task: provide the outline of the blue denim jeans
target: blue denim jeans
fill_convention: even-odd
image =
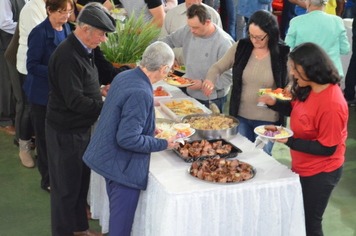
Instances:
[[[227,94],[225,97],[224,95],[224,97],[211,100],[211,102],[215,103],[218,107],[221,113],[223,113],[224,104],[226,103],[228,96]],[[209,108],[209,101],[207,100],[203,100],[195,99],[204,105],[208,108]]]
[[[255,142],[255,140],[257,137],[258,136],[254,133],[254,129],[259,126],[262,125],[271,125],[269,124],[277,125],[278,122],[272,122],[257,120],[252,120],[244,118],[240,116],[238,116],[239,123],[238,128],[238,132],[243,136],[247,138],[252,142]],[[273,144],[270,140],[263,148],[263,149],[267,154],[271,155],[271,153],[274,143]]]

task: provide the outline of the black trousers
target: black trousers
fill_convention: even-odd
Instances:
[[[46,122],[47,154],[49,158],[48,160],[51,191],[50,190],[51,200],[51,222],[52,236],[73,236],[73,232],[84,231],[89,228],[86,211],[87,199],[90,177],[90,170],[82,160],[82,158],[90,139],[90,129],[84,133],[60,133],[53,129]]]
[[[45,130],[46,106],[30,103],[30,112],[35,133],[36,139],[36,147],[38,163],[38,169],[40,173],[42,178],[41,181],[41,188],[47,190],[47,187],[50,186],[49,176],[48,163],[47,151],[46,142]]]
[[[334,188],[339,181],[341,177],[343,170],[343,164],[341,167],[329,173],[323,172],[313,176],[307,177],[300,177],[300,180],[302,188],[304,205],[305,216],[307,236],[323,236],[322,225],[322,217],[327,206],[329,199]]]
[[[355,99],[355,95],[356,77],[356,21],[354,21],[352,25],[352,54],[349,65],[346,75],[345,80],[345,84],[344,95],[345,99],[351,101]],[[354,9],[354,16],[356,16],[356,6],[355,4]]]

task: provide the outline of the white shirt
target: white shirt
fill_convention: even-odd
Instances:
[[[182,3],[178,5],[178,6],[171,9],[166,14],[159,38],[160,39],[164,38],[165,36],[169,35],[174,32],[178,29],[185,26],[187,23],[187,19],[186,12],[187,10],[186,3]],[[222,25],[221,21],[220,16],[215,9],[205,4],[200,3],[206,7],[211,15],[211,22],[214,23],[222,29]],[[184,65],[183,58],[182,49],[180,48],[174,48],[173,50],[175,54],[175,57],[180,65]]]
[[[24,6],[20,13],[19,22],[19,46],[17,56],[17,64],[16,66],[18,71],[22,74],[27,75],[26,63],[27,59],[27,53],[28,47],[27,43],[28,37],[33,28],[39,24],[46,19],[47,15],[46,10],[46,6],[44,0],[31,0]]]
[[[12,6],[10,0],[0,0],[0,29],[10,34],[14,34],[15,30],[17,26],[17,22],[15,22],[13,21],[13,17]],[[29,1],[27,0],[23,0],[27,3]]]

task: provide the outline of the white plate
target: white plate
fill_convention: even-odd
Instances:
[[[172,84],[168,82],[168,78],[166,78],[162,80],[169,85],[177,87],[187,87],[191,86],[195,84],[193,81],[193,83],[185,84]],[[178,76],[177,78],[179,78]]]
[[[265,125],[263,125],[256,127],[254,130],[255,134],[256,134],[264,138],[270,139],[273,140],[288,138],[292,136],[293,136],[294,132],[293,134],[293,131],[287,128],[283,127],[283,129],[287,131],[289,134],[288,136],[280,137],[273,137],[264,135],[256,131],[257,129],[261,129],[264,128]],[[278,129],[281,126],[277,126]]]

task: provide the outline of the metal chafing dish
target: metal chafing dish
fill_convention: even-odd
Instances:
[[[207,139],[228,139],[234,136],[238,133],[238,126],[239,122],[237,118],[236,118],[232,116],[226,115],[224,116],[233,119],[236,124],[237,122],[237,125],[233,127],[227,129],[213,130],[209,130],[195,129],[196,131],[196,135],[195,133],[194,138]],[[188,115],[181,118],[181,123],[186,123],[190,118],[194,117],[198,117],[202,116],[207,117],[214,116],[211,114],[191,114],[193,115]]]

